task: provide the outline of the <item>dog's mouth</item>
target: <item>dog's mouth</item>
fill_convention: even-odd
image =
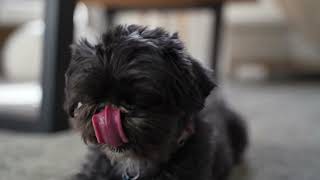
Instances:
[[[100,144],[107,144],[112,150],[121,151],[126,150],[129,142],[129,141],[123,129],[121,119],[120,113],[120,109],[111,105],[106,105],[103,110],[93,115],[92,119],[92,123],[97,141]]]

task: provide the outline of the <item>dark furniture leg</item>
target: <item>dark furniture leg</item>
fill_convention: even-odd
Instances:
[[[211,62],[211,67],[214,71],[216,77],[218,74],[218,65],[220,48],[221,44],[223,20],[223,3],[220,3],[219,5],[212,7],[213,14],[213,18],[212,18],[214,21],[213,26],[212,45]]]
[[[105,11],[105,15],[107,22],[107,29],[108,29],[112,28],[115,24],[115,20],[116,10],[114,9],[108,9]]]
[[[43,96],[40,115],[40,122],[39,131],[50,132],[61,130],[68,128],[68,123],[67,118],[63,110],[64,88],[64,73],[70,60],[70,51],[69,46],[72,42],[73,38],[73,14],[76,1],[74,0],[46,0],[46,18],[45,20],[46,24],[44,46],[43,75],[42,80]]]

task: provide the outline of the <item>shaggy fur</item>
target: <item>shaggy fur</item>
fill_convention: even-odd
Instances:
[[[241,158],[247,143],[247,136],[244,123],[236,114],[229,110],[219,98],[215,90],[211,93],[210,100],[207,107],[203,110],[206,98],[216,86],[210,77],[210,72],[204,68],[186,52],[183,44],[179,39],[177,34],[170,34],[161,28],[151,29],[135,25],[128,26],[118,26],[104,34],[98,44],[92,45],[84,39],[73,46],[72,60],[66,73],[66,84],[65,91],[66,97],[65,108],[75,129],[81,132],[82,138],[90,147],[90,154],[80,173],[74,176],[74,180],[122,180],[125,175],[135,177],[141,180],[147,179],[164,180],[222,180],[227,177],[231,169]],[[91,121],[93,114],[99,111],[106,103],[111,104],[126,110],[121,112],[122,125],[129,140],[127,144],[118,148],[113,148],[106,144],[98,144],[94,132]],[[178,140],[191,121],[194,127],[194,132],[182,142]]]

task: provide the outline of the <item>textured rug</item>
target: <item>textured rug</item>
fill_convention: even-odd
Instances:
[[[312,180],[319,179],[320,165],[320,133],[319,129],[320,125],[320,83],[260,84],[253,85],[249,84],[228,83],[224,85],[222,89],[229,103],[249,122],[251,143],[250,148],[247,153],[244,164],[240,166],[234,171],[232,179],[237,180]],[[0,180],[61,180],[76,172],[79,168],[81,163],[84,159],[86,149],[78,135],[69,131],[50,135],[42,134],[28,134],[12,132],[0,130]]]

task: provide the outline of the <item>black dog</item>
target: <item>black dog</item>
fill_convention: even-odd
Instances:
[[[208,106],[204,109],[205,100],[215,86],[209,71],[205,69],[185,51],[184,45],[178,38],[177,34],[170,34],[161,28],[151,29],[136,25],[118,26],[104,34],[99,44],[93,45],[84,40],[73,46],[72,60],[66,73],[66,95],[65,108],[74,127],[81,132],[83,140],[90,145],[90,155],[81,172],[72,178],[79,180],[127,180],[132,179],[147,180],[217,180],[226,179],[232,167],[241,160],[247,141],[247,137],[245,125],[236,114],[229,110],[219,98],[216,91],[212,92],[208,102]]]

